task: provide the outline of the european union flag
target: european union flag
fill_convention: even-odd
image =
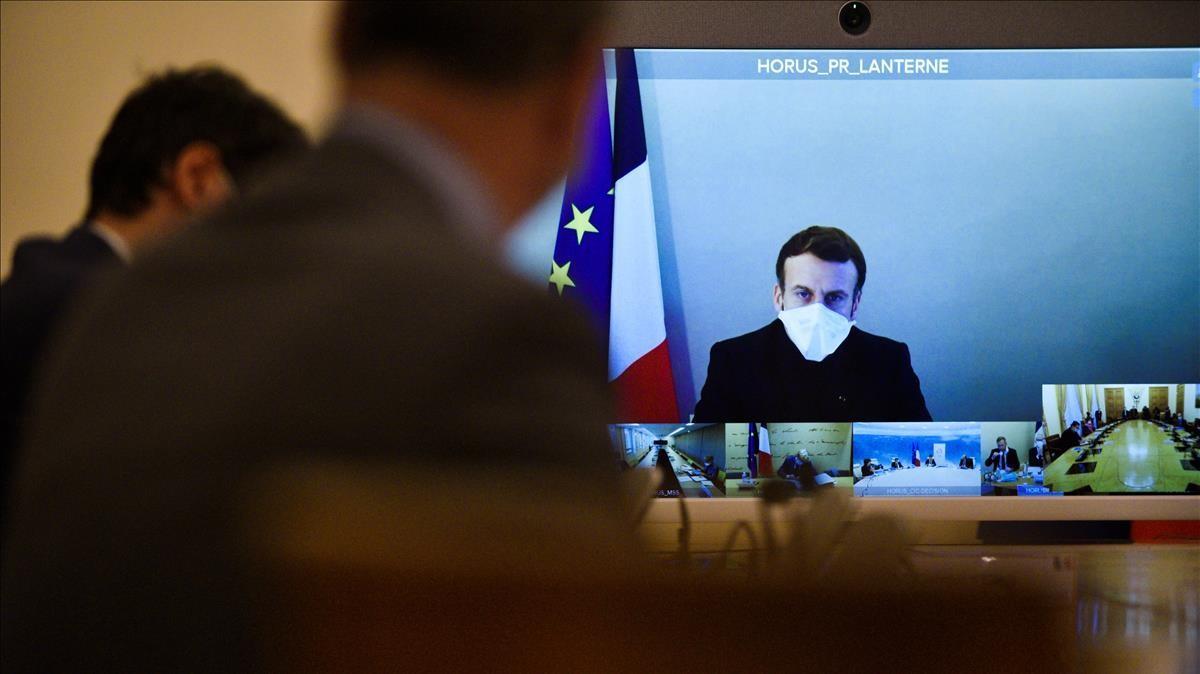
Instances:
[[[756,423],[750,423],[747,445],[747,470],[752,478],[758,478],[758,436]]]
[[[569,175],[565,189],[549,281],[554,291],[563,296],[572,296],[583,303],[596,325],[596,331],[607,354],[609,329],[614,213],[612,148],[606,79],[602,76],[598,78],[587,108],[584,127],[576,141],[574,152],[577,163]]]

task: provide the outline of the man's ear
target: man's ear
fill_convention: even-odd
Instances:
[[[783,310],[783,292],[779,284],[775,284],[773,290],[773,300],[777,312]]]
[[[204,141],[197,141],[184,146],[168,170],[167,178],[168,186],[184,211],[190,213],[217,206],[229,198],[233,192],[233,183],[223,163],[220,151],[214,144]]]

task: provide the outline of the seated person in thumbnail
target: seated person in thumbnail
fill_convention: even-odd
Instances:
[[[811,466],[811,458],[806,449],[801,449],[799,452],[788,456],[780,467],[776,472],[778,477],[786,479],[800,479],[802,471],[805,465]]]
[[[1044,467],[1044,455],[1042,446],[1035,443],[1035,446],[1031,448],[1028,453],[1028,461],[1027,463],[1029,467]]]
[[[1063,432],[1060,439],[1060,445],[1064,450],[1077,447],[1081,444],[1080,425],[1079,421],[1073,421],[1070,425],[1068,429]]]
[[[719,470],[715,464],[715,458],[711,455],[706,455],[703,468],[703,473],[706,478],[711,481],[716,480],[719,473]]]
[[[931,421],[906,344],[860,330],[854,323],[861,300],[866,273],[866,262],[859,245],[847,234],[838,228],[814,226],[793,235],[780,249],[775,267],[774,305],[779,317],[758,330],[712,345],[708,371],[692,420],[699,422],[726,422],[750,418],[769,418],[796,421]]]
[[[1180,429],[1185,429],[1185,424],[1182,412],[1177,412],[1174,421],[1174,427]]]
[[[927,457],[924,462],[924,465],[930,467],[936,467],[936,463],[932,455]]]
[[[988,457],[985,461],[985,466],[999,470],[1014,471],[1018,470],[1020,466],[1019,458],[1015,449],[1008,447],[1005,436],[999,436],[996,441],[997,445],[990,453]]]
[[[1090,415],[1084,418],[1082,425],[1082,436],[1085,437],[1091,434],[1095,431],[1095,428],[1092,421]]]
[[[863,478],[873,475],[875,471],[871,464],[871,459],[867,458],[862,463],[861,470],[861,474]]]

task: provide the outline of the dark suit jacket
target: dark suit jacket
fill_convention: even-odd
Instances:
[[[707,377],[692,420],[699,422],[735,422],[753,419],[789,421],[929,421],[930,417],[905,344],[871,334],[854,327],[836,351],[820,362],[806,360],[788,337],[781,321],[775,320],[759,330],[714,344],[711,350]]]
[[[1028,465],[1032,467],[1043,467],[1045,459],[1044,450],[1042,455],[1039,455],[1036,447],[1029,449],[1028,456]]]
[[[26,415],[31,383],[39,366],[49,336],[89,275],[103,266],[117,262],[118,258],[108,244],[84,224],[71,230],[64,239],[34,238],[20,242],[14,253],[9,277],[0,286],[0,313],[3,317],[3,329],[0,333],[0,354],[3,364],[3,433],[0,463],[4,490],[0,495],[0,508],[7,508],[7,487]]]
[[[1016,450],[1010,447],[1001,455],[1001,451],[998,447],[992,449],[988,457],[985,461],[985,466],[999,468],[1003,467],[1010,471],[1019,469],[1020,463]],[[1002,460],[1004,465],[1001,465]]]
[[[1081,444],[1081,435],[1069,428],[1062,432],[1060,439],[1059,444],[1062,449],[1067,449],[1077,447]]]
[[[795,456],[788,456],[784,461],[776,472],[776,475],[781,478],[798,478],[800,475],[801,461]]]
[[[34,417],[5,552],[3,610],[5,662],[18,671],[241,671],[262,669],[256,631],[266,578],[256,578],[246,550],[247,513],[240,500],[263,475],[297,461],[389,467],[428,487],[464,479],[522,492],[521,499],[566,499],[583,511],[617,517],[621,508],[605,425],[611,416],[604,362],[585,320],[561,301],[504,268],[500,243],[474,240],[416,169],[364,141],[331,139],[270,184],[139,260],[81,306],[44,382],[42,412]],[[432,509],[457,523],[471,517],[460,502]],[[470,538],[487,550],[487,529]]]

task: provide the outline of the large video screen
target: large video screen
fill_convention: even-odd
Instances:
[[[579,167],[519,227],[509,254],[515,266],[555,295],[586,307],[609,354],[609,374],[622,406],[617,423],[894,423],[1041,422],[1060,435],[1067,418],[1043,418],[1043,386],[1067,381],[1194,382],[1200,379],[1200,49],[881,51],[615,50],[605,53],[605,77],[578,143]],[[1198,414],[1191,383],[1182,403],[1172,394],[1164,410],[1193,430]]]

